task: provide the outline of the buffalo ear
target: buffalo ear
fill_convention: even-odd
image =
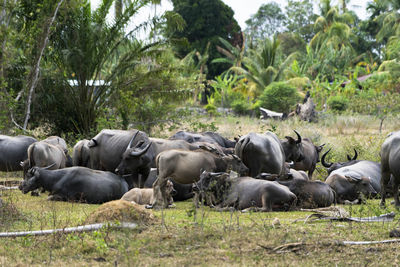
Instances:
[[[285,137],[289,142],[291,144],[296,143],[296,140],[293,140],[295,139],[289,136],[285,136]]]
[[[348,182],[355,184],[361,182],[362,180],[362,179],[358,177],[354,177],[348,176],[346,174],[345,178],[346,178]]]

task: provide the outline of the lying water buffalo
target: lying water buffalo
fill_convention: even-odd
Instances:
[[[195,184],[194,191],[198,194],[202,194],[204,199],[208,199],[208,204],[214,206],[219,209],[232,207],[237,210],[243,210],[253,207],[257,210],[268,212],[278,208],[279,209],[288,209],[295,203],[296,197],[287,187],[275,182],[257,179],[249,177],[230,177],[228,173],[215,173],[203,172],[200,181]]]
[[[73,166],[91,167],[90,166],[90,149],[88,145],[90,140],[84,139],[77,142],[73,149],[72,159],[73,161]]]
[[[375,162],[362,160],[348,166],[342,167],[331,172],[327,178],[326,178],[325,182],[330,185],[335,192],[336,192],[337,202],[341,203],[346,200],[353,201],[360,198],[360,193],[367,195],[373,195],[378,193],[381,189],[380,183],[381,181],[381,168],[380,164]]]
[[[325,152],[321,158],[321,162],[324,167],[328,169],[327,170],[329,174],[333,171],[342,167],[349,166],[359,162],[361,160],[357,160],[358,154],[355,148],[354,150],[355,154],[352,159],[348,154],[347,157],[348,161],[346,162],[327,163],[325,159],[327,155],[331,150],[330,148],[327,152]]]
[[[124,179],[110,172],[105,172],[82,167],[73,167],[56,170],[49,170],[45,168],[34,167],[27,172],[27,179],[20,186],[20,190],[25,194],[30,191],[34,190],[41,187],[50,192],[49,200],[74,201],[84,202],[96,204],[97,203],[102,203],[121,198],[128,190],[128,185]]]
[[[53,170],[58,169],[65,168],[67,163],[67,157],[64,152],[63,148],[60,146],[54,145],[45,141],[39,141],[32,144],[28,147],[28,158],[24,161],[20,163],[23,168],[24,176],[26,176],[28,170],[34,167],[42,167],[51,166],[49,169]]]
[[[310,208],[327,207],[335,203],[335,193],[333,189],[327,184],[323,182],[319,181],[312,181],[301,179],[294,178],[289,180],[283,181],[278,181],[279,183],[288,187],[292,193],[296,195],[297,199],[296,206],[303,208]]]
[[[20,163],[26,160],[28,156],[27,151],[29,146],[33,143],[38,141],[34,138],[22,135],[14,137],[4,135],[0,135],[0,171],[19,171],[23,169]]]
[[[153,186],[155,196],[152,206],[162,206],[167,207],[167,198],[165,194],[165,186],[168,179],[171,179],[177,183],[186,184],[190,184],[200,179],[201,170],[216,172],[231,170],[238,172],[242,175],[247,175],[248,169],[236,155],[222,155],[202,149],[194,151],[170,150],[162,152],[157,156],[156,163],[158,171],[158,177]]]
[[[156,164],[155,160],[157,155],[162,152],[173,149],[185,150],[187,151],[191,150],[195,150],[199,148],[198,146],[191,144],[183,140],[170,140],[155,138],[149,138],[150,142],[149,146],[145,149],[138,152],[136,148],[127,148],[125,152],[122,155],[122,159],[120,163],[115,170],[116,174],[124,175],[132,173],[139,168],[145,165],[150,165],[150,167],[155,168]]]
[[[324,144],[319,146],[315,146],[310,139],[306,138],[302,138],[303,154],[304,158],[301,161],[295,162],[292,168],[296,170],[308,171],[308,175],[309,179],[312,179],[312,175],[315,169],[317,162],[319,162],[319,155],[323,148]]]
[[[398,188],[399,190],[400,178],[400,131],[390,133],[382,145],[380,154],[381,154],[382,177],[381,184],[381,206],[385,205],[385,201],[386,193],[389,181],[392,175],[393,190],[393,194],[396,208],[400,207],[399,195]]]
[[[153,201],[153,189],[151,188],[133,188],[123,195],[121,199],[124,200],[128,201],[132,201],[140,205],[148,205],[152,203]],[[168,206],[173,205],[173,197],[172,197],[176,192],[171,181],[168,181],[166,187],[166,193],[168,201]]]
[[[285,175],[286,170],[285,165],[285,161],[299,161],[303,159],[303,148],[301,142],[302,140],[300,134],[295,131],[298,137],[297,141],[291,137],[287,136],[285,140],[280,141],[275,134],[271,132],[267,132],[264,134],[250,133],[240,138],[235,147],[235,154],[241,158],[246,166],[248,166],[250,171],[250,176],[254,177],[263,172],[272,174]]]
[[[150,146],[151,142],[145,133],[137,130],[126,131],[124,130],[112,130],[106,129],[102,131],[89,141],[88,146],[90,149],[90,166],[94,169],[114,172],[120,163],[122,158],[122,156],[127,149],[139,156],[145,153]],[[151,166],[151,160],[141,156],[140,161],[136,166],[137,168],[129,175],[124,176],[128,183],[129,188],[131,188],[135,185],[141,187],[144,182],[139,180],[139,174],[141,174],[144,179],[147,179]]]
[[[176,182],[172,180],[173,187],[175,192],[172,196],[173,200],[176,201],[183,201],[192,198],[194,194],[192,188],[192,184],[184,184],[176,183]],[[144,188],[152,188],[155,181],[156,181],[157,177],[157,170],[156,168],[152,168],[148,177],[144,185]]]
[[[212,132],[196,133],[189,132],[183,131],[179,131],[169,138],[169,139],[174,140],[184,140],[190,143],[203,142],[220,145],[221,147],[230,148],[234,148],[236,143],[237,142],[235,142],[223,137],[217,133]]]

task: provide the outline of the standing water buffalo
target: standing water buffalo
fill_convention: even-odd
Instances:
[[[56,170],[48,170],[45,168],[34,167],[28,171],[26,180],[20,185],[20,189],[25,194],[30,191],[34,190],[41,187],[50,192],[48,200],[77,201],[91,203],[102,203],[121,198],[128,190],[128,185],[124,179],[110,172],[105,172],[82,167],[74,167]]]
[[[237,210],[243,210],[253,207],[258,210],[266,212],[271,211],[274,209],[287,209],[291,207],[296,200],[296,196],[286,187],[276,182],[261,180],[249,177],[230,177],[228,173],[215,173],[203,172],[199,181],[194,186],[194,191],[198,194],[203,194],[208,201],[210,206],[214,206],[218,208],[227,208],[232,207]],[[194,198],[197,202],[197,197]]]
[[[121,162],[122,156],[126,150],[132,148],[131,153],[140,156],[144,154],[150,147],[151,143],[147,135],[143,132],[136,130],[127,131],[121,130],[112,130],[106,129],[102,131],[89,141],[88,146],[90,150],[90,166],[94,169],[115,172],[115,170]],[[134,184],[141,186],[145,181],[139,181],[139,174],[141,174],[144,179],[147,179],[150,170],[151,160],[145,157],[140,157],[140,162],[136,164],[136,169],[129,175],[124,176],[128,183],[129,188],[132,188]]]
[[[267,132],[264,134],[250,133],[240,138],[235,147],[235,154],[240,157],[245,165],[249,167],[250,172],[250,176],[255,177],[259,174],[264,172],[281,176],[286,174],[285,161],[299,161],[303,159],[303,148],[301,142],[301,137],[299,133],[295,131],[298,137],[297,141],[291,137],[287,136],[285,140],[280,141],[275,134],[271,132]]]
[[[151,206],[160,206],[167,207],[167,197],[165,193],[166,180],[171,179],[178,183],[185,184],[190,184],[199,180],[202,169],[213,172],[218,172],[232,170],[237,172],[242,175],[247,175],[248,169],[236,155],[222,155],[201,149],[194,151],[169,150],[161,153],[157,156],[156,162],[158,173],[158,177],[153,186],[155,196],[154,197],[154,201]]]
[[[34,167],[41,167],[52,166],[48,169],[52,169],[52,170],[64,168],[66,167],[67,158],[62,147],[48,143],[44,141],[40,141],[32,144],[28,147],[28,158],[24,161],[20,163],[23,168],[24,176],[26,176],[28,170]]]
[[[351,201],[355,200],[360,199],[360,193],[367,195],[373,195],[380,192],[381,188],[380,184],[381,178],[381,168],[380,164],[372,161],[361,160],[351,165],[342,167],[332,171],[326,179],[325,182],[330,185],[335,192],[336,192],[337,202],[341,203],[346,200]]]
[[[20,136],[13,137],[4,135],[0,135],[0,171],[19,171],[23,169],[20,163],[27,159],[28,156],[27,151],[29,146],[33,143],[37,141],[35,138],[20,135]]]
[[[84,139],[77,142],[73,149],[72,159],[73,163],[73,166],[92,167],[90,165],[90,149],[88,145],[90,140]]]
[[[292,168],[296,170],[308,171],[308,175],[309,179],[312,179],[312,175],[315,169],[317,162],[319,162],[319,155],[323,148],[324,144],[319,146],[315,146],[310,139],[306,138],[302,138],[302,142],[304,158],[301,161],[295,162]]]
[[[395,204],[396,208],[400,207],[399,195],[398,188],[399,190],[400,178],[400,131],[390,133],[382,145],[380,154],[381,154],[382,177],[381,184],[381,206],[385,205],[385,200],[387,187],[392,174],[393,177],[393,191]]]

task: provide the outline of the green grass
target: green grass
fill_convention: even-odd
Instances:
[[[196,266],[284,266],[291,265],[312,266],[316,265],[339,266],[357,265],[390,266],[399,264],[398,244],[388,244],[353,246],[340,245],[338,241],[388,240],[390,230],[399,226],[399,215],[393,222],[367,223],[319,221],[305,223],[304,219],[311,213],[299,211],[261,213],[217,212],[207,207],[195,209],[191,201],[176,203],[176,208],[162,211],[151,211],[158,217],[164,219],[162,223],[135,230],[112,230],[105,228],[91,233],[59,234],[37,237],[0,238],[0,264],[6,266],[46,265],[75,266]],[[351,154],[355,145],[360,152],[359,159],[370,159],[378,161],[380,146],[388,132],[396,129],[399,125],[397,118],[389,118],[385,120],[383,132],[379,133],[379,120],[373,117],[359,116],[336,117],[329,116],[317,124],[310,124],[296,120],[263,122],[253,119],[238,117],[221,118],[202,118],[203,122],[208,121],[215,121],[221,133],[230,137],[252,131],[261,132],[272,129],[281,137],[294,134],[291,129],[296,129],[305,137],[312,137],[318,144],[325,143],[333,149],[330,161],[345,160],[345,153]],[[2,191],[2,199],[6,205],[0,211],[0,231],[14,231],[59,228],[81,225],[86,219],[99,205],[59,202],[48,202],[46,193],[37,198],[13,189],[13,191]],[[380,215],[395,210],[389,203],[386,209],[379,208],[379,200],[375,199],[361,205],[343,206],[352,216],[361,217]],[[273,248],[284,244],[303,242],[304,245],[289,251],[274,251]],[[21,173],[2,174],[3,180],[21,179]],[[313,179],[323,179],[327,173],[320,166]],[[168,137],[170,132],[159,133]],[[278,219],[280,223],[272,225]]]

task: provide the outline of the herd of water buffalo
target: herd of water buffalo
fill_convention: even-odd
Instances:
[[[399,207],[398,190],[400,174],[400,132],[394,132],[388,135],[381,149],[381,163],[364,160],[357,160],[357,150],[353,157],[348,156],[348,162],[327,163],[325,158],[330,149],[322,155],[321,162],[328,172],[325,182],[311,180],[323,146],[314,145],[310,139],[304,138],[296,131],[297,138],[287,136],[280,140],[273,131],[262,134],[250,133],[232,141],[212,132],[196,133],[179,131],[168,139],[149,138],[146,133],[136,130],[111,130],[105,129],[90,140],[81,140],[74,146],[72,156],[69,156],[67,144],[62,138],[53,136],[41,141],[28,136],[12,136],[0,135],[0,171],[23,171],[24,179],[19,188],[24,193],[35,192],[39,189],[49,192],[49,200],[76,201],[91,203],[101,203],[120,198],[153,207],[169,207],[175,201],[182,201],[193,197],[196,205],[202,203],[220,210],[233,208],[238,210],[251,209],[265,211],[288,209],[325,207],[337,203],[358,201],[364,197],[375,197],[380,193],[382,206],[389,191],[394,195],[395,205]],[[387,190],[389,184],[394,190]]]

